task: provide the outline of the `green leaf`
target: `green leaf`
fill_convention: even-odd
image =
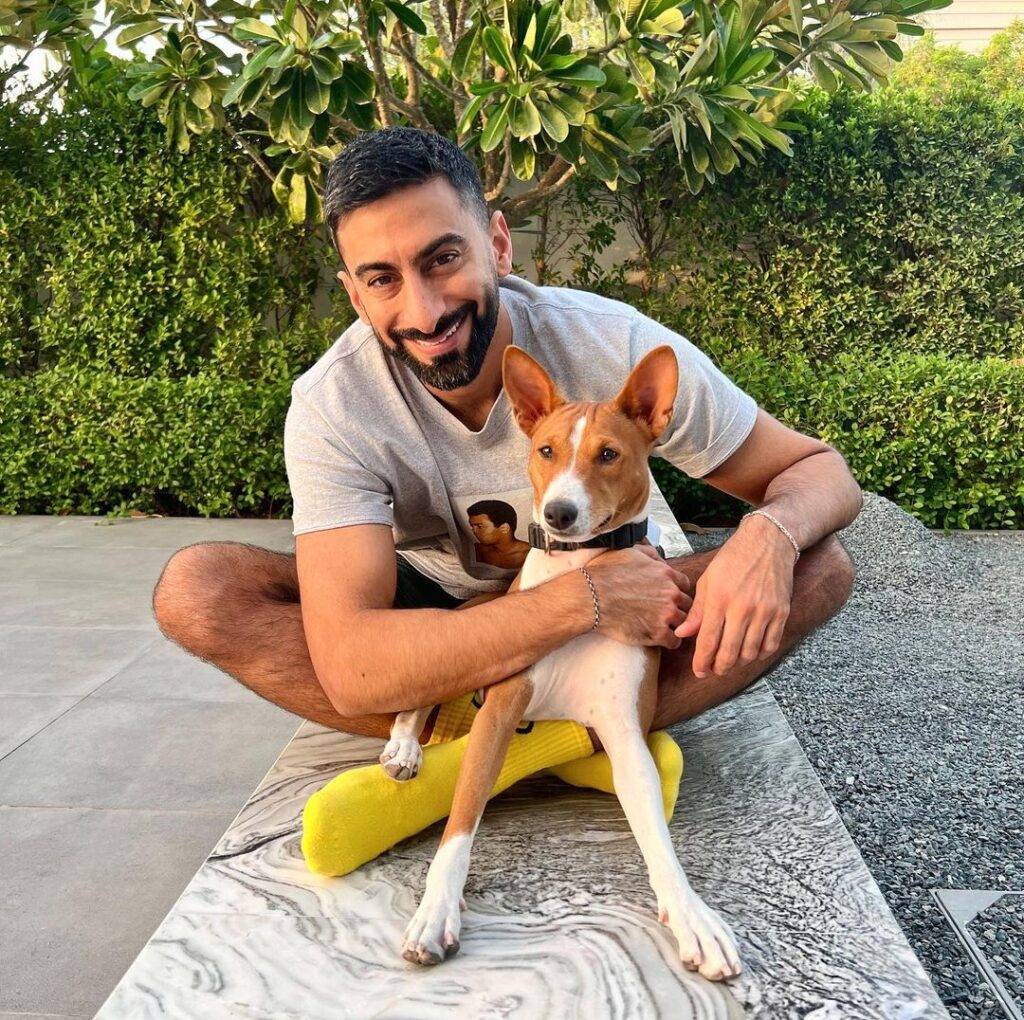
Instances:
[[[273,28],[256,18],[245,18],[235,23],[232,31],[235,38],[241,41],[249,41],[259,39],[277,40],[278,36]]]
[[[420,35],[426,35],[428,31],[427,26],[419,15],[408,6],[396,0],[384,0],[385,4],[395,15],[398,20],[414,32]]]
[[[502,142],[505,130],[508,123],[508,115],[511,104],[514,100],[510,97],[504,100],[488,118],[482,134],[480,147],[483,152],[489,152],[496,148]]]
[[[812,72],[819,85],[829,93],[835,92],[838,86],[838,81],[833,73],[822,59],[813,54],[809,58],[809,65]]]
[[[803,0],[789,0],[789,6],[791,19],[798,39],[802,42],[803,24]]]
[[[486,51],[493,62],[504,69],[509,76],[514,76],[516,69],[515,61],[504,35],[493,25],[488,25],[483,30],[483,42]]]
[[[541,120],[537,109],[530,97],[515,101],[510,118],[510,125],[515,135],[520,139],[532,137],[541,131]]]
[[[457,132],[460,136],[467,131],[484,104],[486,100],[486,96],[480,95],[473,98],[467,105],[460,118],[457,127]]]
[[[356,103],[366,103],[371,101],[375,93],[375,81],[371,73],[362,65],[353,61],[347,61],[343,66],[345,87],[351,100]]]
[[[512,166],[515,175],[519,180],[528,181],[534,177],[536,154],[531,144],[512,137],[510,141],[510,150]]]
[[[684,83],[689,82],[701,74],[712,62],[717,51],[718,39],[716,33],[709,33],[701,42],[694,51],[685,65],[679,79]]]
[[[294,223],[300,223],[305,220],[306,212],[306,176],[294,172],[291,179],[291,185],[289,190],[288,211],[289,219]]]
[[[319,81],[323,84],[329,86],[341,73],[341,68],[331,59],[321,54],[315,53],[311,53],[309,57],[310,61],[310,65]]]
[[[205,111],[210,105],[212,101],[212,91],[204,81],[200,80],[192,80],[188,82],[186,87],[187,93],[192,103],[198,108]]]
[[[117,36],[116,45],[123,47],[129,47],[132,43],[161,30],[162,26],[158,20],[148,20],[127,27]]]
[[[480,37],[479,28],[474,28],[463,35],[456,46],[451,63],[452,75],[459,80],[465,80]]]
[[[549,72],[549,77],[563,83],[586,88],[596,88],[604,85],[607,76],[596,64],[585,63],[563,70]]]
[[[561,142],[567,137],[569,129],[569,121],[565,114],[553,103],[537,100],[536,105],[543,129],[551,137],[556,141]]]
[[[549,94],[552,102],[565,116],[569,124],[578,127],[585,123],[587,112],[586,106],[576,98],[556,89]]]
[[[311,69],[305,72],[303,79],[306,105],[315,114],[320,114],[326,111],[330,97],[330,87],[322,83]]]

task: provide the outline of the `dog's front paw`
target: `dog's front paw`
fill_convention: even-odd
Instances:
[[[418,774],[422,761],[422,750],[418,740],[414,737],[400,737],[389,740],[381,754],[379,760],[388,775],[395,780],[402,781],[412,778]]]
[[[714,910],[708,907],[691,888],[659,902],[659,920],[669,928],[677,939],[680,957],[683,965],[710,980],[722,980],[738,975],[742,969],[734,937],[730,929]]]
[[[461,928],[460,908],[465,906],[464,899],[445,891],[433,893],[428,888],[417,910],[405,931],[402,947],[402,957],[410,962],[430,966],[435,965],[458,952],[460,947],[459,936]]]

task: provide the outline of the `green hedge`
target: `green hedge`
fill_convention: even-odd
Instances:
[[[644,167],[650,194],[638,196],[668,239],[646,268],[670,287],[640,292],[615,275],[567,281],[623,297],[690,337],[776,417],[839,448],[863,487],[892,497],[930,526],[1019,527],[1024,511],[1024,112],[966,76],[947,91],[886,90],[873,96],[810,97],[796,156],[735,174],[698,200],[663,190],[672,162]],[[100,108],[69,107],[41,123],[0,107],[0,476],[0,513],[152,511],[177,514],[288,516],[291,512],[280,437],[291,380],[313,362],[352,317],[340,302],[326,321],[313,317],[313,295],[334,261],[321,236],[290,229],[270,199],[267,182],[217,138],[200,139],[188,157],[165,154],[158,126],[114,90]],[[656,462],[658,479],[683,520],[736,512],[738,504]]]
[[[886,360],[867,360],[845,353],[825,365],[797,355],[782,362],[748,349],[722,359],[722,369],[776,417],[804,433],[817,436],[843,453],[863,489],[890,495],[929,526],[955,528],[1020,527],[1024,501],[1024,369],[997,357],[975,361],[932,355],[902,355]],[[742,505],[717,498],[705,486],[658,465],[655,473],[682,520],[726,514]]]
[[[200,372],[184,378],[132,378],[94,370],[51,370],[2,384],[3,416],[0,445],[4,484],[0,491],[0,513],[123,513],[130,510],[211,516],[290,515],[290,498],[282,460],[282,428],[290,397],[290,379],[268,380],[259,384],[210,372]]]
[[[595,280],[593,260],[581,259],[588,287],[609,290],[686,335],[781,421],[833,444],[843,453],[862,487],[888,495],[931,527],[1019,528],[1024,518],[1024,136],[1024,106],[970,79],[954,77],[950,88],[938,96],[933,78],[921,89],[904,86],[866,95],[812,93],[802,116],[804,130],[792,161],[773,156],[763,165],[736,172],[697,200],[673,197],[662,247],[638,267],[647,273],[647,292],[626,284],[621,270]],[[735,515],[743,505],[660,469],[660,479],[674,491],[676,510],[690,519]],[[631,221],[637,235],[662,197],[657,182],[669,179],[671,152],[645,169],[644,180],[656,183],[616,199],[607,218]],[[570,205],[592,205],[593,194],[583,188]]]
[[[149,112],[113,89],[100,104],[74,102],[43,120],[0,105],[0,378],[19,378],[44,369],[86,368],[132,377],[166,376],[176,378],[211,369],[235,378],[266,379],[300,371],[322,348],[326,325],[311,322],[312,299],[331,263],[321,237],[291,227],[271,197],[268,183],[246,158],[231,152],[223,137],[202,137],[187,157],[164,151],[162,129]]]

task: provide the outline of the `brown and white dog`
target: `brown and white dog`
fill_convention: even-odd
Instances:
[[[647,866],[661,921],[675,934],[682,964],[715,981],[740,973],[740,963],[731,931],[692,889],[675,854],[664,817],[659,777],[645,740],[656,704],[660,648],[628,645],[594,632],[575,638],[520,673],[487,687],[484,704],[474,719],[448,822],[427,876],[424,896],[405,932],[402,956],[413,962],[435,965],[458,950],[464,889],[473,837],[517,726],[524,720],[573,720],[594,729],[611,760],[616,791]],[[543,368],[520,348],[508,347],[503,354],[503,383],[521,429],[532,441],[529,472],[534,491],[534,520],[552,540],[580,544],[628,523],[644,521],[649,495],[648,459],[652,445],[671,419],[678,385],[678,364],[672,347],[662,345],[640,360],[615,400],[603,403],[566,403]],[[430,708],[398,714],[381,760],[394,779],[415,776],[422,759],[419,738]],[[604,549],[590,547],[556,551],[532,548],[510,590],[526,589],[586,564]]]

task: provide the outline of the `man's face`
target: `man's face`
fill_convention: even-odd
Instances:
[[[502,533],[500,528],[495,527],[488,515],[473,515],[468,518],[471,529],[477,542],[483,545],[494,544],[500,540]]]
[[[444,177],[405,188],[347,214],[339,224],[336,236],[345,267],[338,275],[362,321],[370,325],[385,353],[408,366],[424,384],[445,392],[460,389],[476,379],[493,337],[498,317],[498,279],[511,271],[511,240],[502,213],[494,213],[486,230]]]

